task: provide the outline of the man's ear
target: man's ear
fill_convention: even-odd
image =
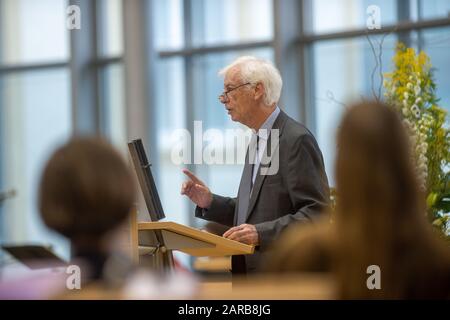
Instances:
[[[254,90],[255,90],[255,94],[254,99],[257,100],[261,99],[264,95],[265,93],[265,89],[262,83],[257,83]]]

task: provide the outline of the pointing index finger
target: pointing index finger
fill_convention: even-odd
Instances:
[[[188,176],[193,182],[197,184],[204,185],[202,181],[199,179],[191,172],[187,169],[184,169],[182,170],[184,174]]]

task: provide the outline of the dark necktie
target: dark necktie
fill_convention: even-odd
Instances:
[[[256,161],[258,156],[259,158],[259,135],[256,135],[256,156],[253,162],[252,167],[252,172],[251,185],[250,189],[252,192],[254,181],[253,183],[254,170],[256,170]],[[255,176],[255,180],[256,182],[256,178]]]
[[[251,163],[254,162],[254,158],[250,161],[251,157],[255,157],[255,145],[254,147],[255,140],[258,141],[258,138],[253,137],[251,142],[247,151],[243,172],[239,188],[238,199],[238,212],[236,222],[236,226],[245,223],[246,218],[248,209],[251,192],[253,185],[253,179],[252,181],[254,164]]]

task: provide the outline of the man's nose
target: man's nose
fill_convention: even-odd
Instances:
[[[228,96],[223,94],[219,96],[219,101],[223,104],[225,104],[229,102],[229,98],[227,97]]]

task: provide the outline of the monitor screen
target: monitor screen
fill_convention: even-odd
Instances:
[[[141,139],[131,141],[128,145],[131,156],[142,192],[151,221],[156,222],[166,217],[165,216],[155,183],[151,170],[151,165],[148,161]],[[139,232],[138,235],[139,246],[149,246],[154,248],[165,247],[165,242],[161,230],[149,231],[146,232]],[[163,268],[173,269],[173,259],[172,252],[169,250],[154,255],[146,256],[151,262],[153,266],[158,266],[161,262]],[[161,253],[161,260],[159,258]]]
[[[131,141],[128,145],[130,153],[135,169],[142,192],[151,221],[155,222],[165,218],[165,216],[157,190],[151,170],[151,165],[148,161],[141,139]]]

